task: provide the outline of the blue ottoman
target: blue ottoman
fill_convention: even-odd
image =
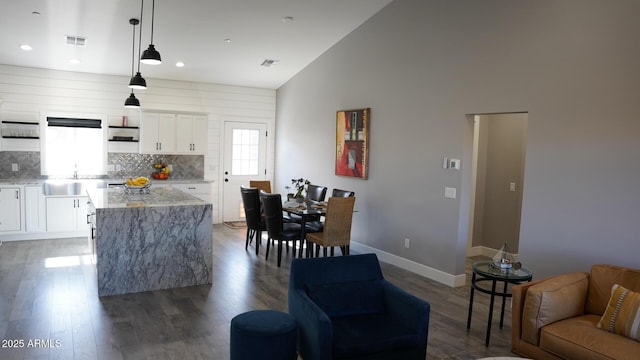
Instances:
[[[237,360],[294,360],[298,357],[296,351],[297,341],[297,327],[294,318],[287,313],[273,310],[255,310],[238,315],[231,320],[230,331],[230,360]]]

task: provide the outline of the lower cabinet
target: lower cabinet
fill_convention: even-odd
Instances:
[[[42,188],[42,185],[25,186],[25,214],[26,232],[46,232],[46,212],[45,199]]]
[[[21,187],[0,187],[0,232],[7,232],[20,231],[22,230],[21,225],[22,221],[21,216],[22,212],[21,193]]]
[[[190,194],[208,203],[212,203],[211,196],[211,183],[183,183],[181,184],[173,184],[172,187],[173,187]]]
[[[87,203],[88,197],[46,197],[46,229],[48,232],[57,231],[86,231]]]

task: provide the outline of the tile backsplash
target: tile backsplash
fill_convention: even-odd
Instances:
[[[204,179],[204,155],[154,155],[131,153],[109,153],[107,165],[111,169],[105,177],[111,179],[117,179],[138,176],[149,176],[154,170],[152,165],[163,161],[171,166],[173,170],[170,175],[170,179],[178,180],[185,179],[191,180],[196,179]],[[7,180],[27,180],[42,179],[47,177],[41,175],[40,166],[40,152],[22,152],[0,151],[0,179]],[[19,171],[12,171],[15,163]]]

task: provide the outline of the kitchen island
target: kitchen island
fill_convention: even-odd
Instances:
[[[94,228],[92,234],[98,281],[98,296],[104,296],[197,285],[211,284],[212,248],[212,205],[202,200],[172,187],[152,187],[145,193],[138,191],[128,192],[121,188],[112,189],[96,189],[89,191],[89,216]]]

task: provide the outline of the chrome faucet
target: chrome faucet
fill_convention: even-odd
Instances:
[[[78,175],[77,164],[74,169],[73,178],[73,179],[77,180],[78,179]]]

